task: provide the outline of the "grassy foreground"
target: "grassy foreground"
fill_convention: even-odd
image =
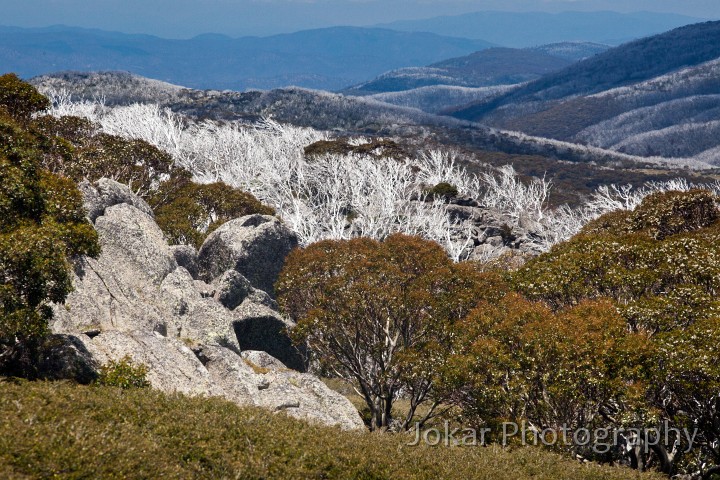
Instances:
[[[484,448],[408,447],[402,437],[367,433],[348,433],[312,425],[258,409],[243,408],[219,399],[190,398],[178,395],[166,395],[150,389],[124,391],[108,387],[86,387],[64,383],[0,382],[0,478],[132,478],[335,479],[441,479],[452,478],[475,479],[661,479],[627,470],[580,464],[556,455],[530,448],[508,451],[493,447]]]

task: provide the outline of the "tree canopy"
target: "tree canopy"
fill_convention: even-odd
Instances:
[[[33,115],[49,105],[36,90],[13,75],[5,75],[0,78],[0,357],[10,355],[15,345],[28,343],[45,335],[52,315],[50,302],[62,303],[72,288],[70,258],[80,255],[96,256],[99,252],[96,232],[86,219],[80,192],[72,181],[41,168],[44,152],[42,142],[28,131],[27,124]]]

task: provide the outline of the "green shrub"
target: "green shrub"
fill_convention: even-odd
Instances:
[[[274,215],[275,211],[270,207],[264,205],[251,194],[229,186],[221,182],[209,184],[198,184],[189,180],[187,176],[177,175],[176,177],[162,184],[149,200],[155,212],[157,222],[172,244],[188,244],[199,248],[207,236],[226,222],[235,218],[253,214]]]
[[[146,366],[142,364],[135,364],[129,356],[125,356],[124,358],[118,361],[112,360],[107,364],[102,366],[100,370],[97,382],[100,386],[119,387],[123,389],[140,388],[148,388],[150,384],[146,377],[148,370]]]
[[[43,143],[25,127],[30,115],[46,105],[34,88],[11,75],[0,77],[0,353],[0,357],[12,357],[12,348],[27,348],[47,333],[52,313],[49,303],[62,303],[72,289],[70,258],[80,255],[97,256],[99,252],[97,234],[85,218],[81,195],[72,181],[42,169]]]
[[[169,177],[182,173],[182,169],[175,167],[171,155],[142,140],[128,140],[120,137],[99,132],[99,128],[85,119],[74,117],[55,118],[48,116],[43,116],[33,120],[32,129],[41,141],[43,153],[42,166],[50,171],[70,178],[77,182],[84,180],[95,181],[104,177],[114,179],[129,186],[135,193],[146,199]]]
[[[430,199],[435,199],[435,198],[447,200],[458,195],[458,189],[454,186],[446,182],[441,182],[426,191]]]
[[[306,156],[310,159],[317,156],[328,155],[348,155],[352,154],[367,155],[377,158],[387,158],[400,159],[408,157],[408,154],[402,146],[392,140],[376,138],[371,140],[367,143],[359,145],[351,145],[346,138],[341,138],[330,140],[321,140],[305,147],[304,152]]]
[[[356,384],[372,414],[372,428],[383,429],[393,426],[393,404],[403,391],[411,405],[396,424],[401,429],[410,428],[418,406],[426,402],[434,409],[451,393],[443,388],[442,372],[454,326],[477,302],[477,292],[485,290],[484,296],[500,289],[489,280],[490,275],[481,274],[468,264],[453,264],[440,245],[423,239],[396,234],[381,242],[364,238],[342,241],[324,241],[294,251],[289,255],[276,287],[280,304],[298,324],[292,333],[300,344],[306,343],[320,367]]]
[[[0,76],[0,108],[19,121],[24,122],[30,119],[33,114],[45,110],[50,107],[50,103],[48,99],[37,91],[33,86],[21,80],[14,73],[11,73]]]
[[[687,192],[665,192],[652,194],[644,199],[641,205],[636,208],[629,217],[631,231],[645,231],[655,239],[660,240],[679,233],[695,231],[708,226],[716,222],[720,214],[716,205],[717,199],[712,193],[702,190],[694,190]]]
[[[707,192],[694,191],[685,193],[671,192],[648,196],[635,211],[608,214],[589,224],[575,238],[556,246],[549,252],[530,261],[514,275],[514,282],[518,289],[532,299],[546,301],[555,308],[576,304],[584,299],[609,297],[615,300],[620,311],[632,328],[653,333],[686,327],[698,319],[716,316],[720,311],[720,300],[717,294],[720,290],[720,226],[713,196]]]

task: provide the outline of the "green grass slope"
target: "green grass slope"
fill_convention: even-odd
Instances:
[[[437,479],[454,478],[477,479],[602,479],[659,478],[652,475],[640,475],[632,471],[579,463],[533,448],[510,451],[495,447],[481,448],[409,447],[404,437],[379,434],[342,432],[336,429],[314,426],[277,414],[256,409],[241,408],[220,399],[189,398],[177,395],[168,396],[149,389],[125,391],[107,387],[86,387],[60,383],[0,382],[0,479],[43,478],[129,478],[342,479]]]

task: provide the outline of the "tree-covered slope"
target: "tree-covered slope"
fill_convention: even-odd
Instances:
[[[422,87],[438,85],[446,85],[470,87],[478,87],[519,83],[535,79],[543,75],[564,68],[573,61],[539,51],[527,49],[491,48],[465,56],[452,58],[423,67],[407,68],[388,72],[373,80],[347,90],[351,94],[360,94],[402,91]]]
[[[679,28],[662,34],[630,42],[545,76],[504,95],[456,110],[453,115],[459,118],[477,121],[491,121],[500,114],[498,110],[509,107],[563,99],[571,96],[591,94],[648,80],[685,67],[694,66],[720,57],[720,22],[707,22]],[[542,104],[532,106],[535,111],[544,109]]]

